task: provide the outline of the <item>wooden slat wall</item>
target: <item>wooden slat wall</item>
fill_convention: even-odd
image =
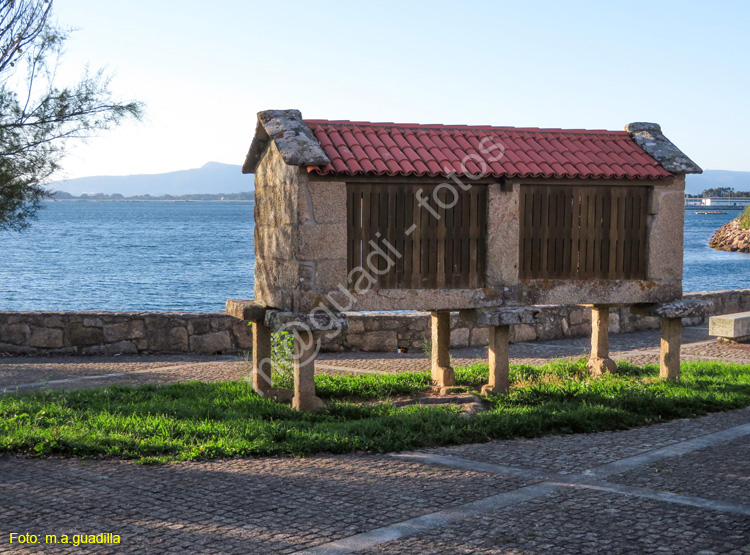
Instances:
[[[604,187],[584,186],[576,187],[530,185],[521,187],[520,279],[646,279],[646,264],[648,187]]]
[[[473,185],[467,192],[455,187],[459,199],[452,208],[443,208],[433,198],[436,186],[401,184],[371,184],[357,183],[347,185],[348,235],[348,270],[361,266],[378,278],[377,288],[386,289],[427,289],[482,288],[485,282],[486,250],[487,193],[486,185]],[[372,256],[373,267],[369,268],[368,257],[373,251],[370,240],[375,242],[397,262],[389,270],[387,260],[380,256]],[[442,186],[437,192],[438,198],[443,206],[450,206],[455,200],[452,190]],[[435,217],[428,208],[419,206],[415,195],[419,189],[439,218]],[[402,255],[398,259],[384,244],[384,238]],[[410,234],[406,232],[415,224],[415,228]],[[374,270],[385,272],[378,276]]]

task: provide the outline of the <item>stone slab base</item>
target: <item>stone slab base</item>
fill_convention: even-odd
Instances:
[[[733,344],[750,344],[750,335],[746,335],[748,336],[743,336],[735,338],[718,337],[716,341],[720,343]]]

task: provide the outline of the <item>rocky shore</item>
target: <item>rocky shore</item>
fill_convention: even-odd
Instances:
[[[740,225],[740,218],[736,218],[723,226],[714,234],[710,241],[710,246],[718,250],[722,250],[726,251],[750,253],[750,229],[743,229]]]

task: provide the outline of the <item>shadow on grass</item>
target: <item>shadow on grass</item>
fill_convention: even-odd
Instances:
[[[102,456],[140,459],[144,462],[263,455],[303,456],[316,453],[385,452],[518,437],[615,430],[750,405],[750,366],[715,363],[685,364],[682,382],[653,380],[659,369],[621,364],[618,374],[593,379],[585,372],[585,359],[557,361],[539,367],[513,366],[511,376],[517,384],[508,395],[489,397],[487,411],[467,419],[456,406],[413,406],[397,409],[389,403],[351,403],[346,398],[380,399],[423,391],[429,386],[429,373],[316,377],[318,393],[331,401],[325,409],[315,413],[301,413],[256,395],[248,382],[190,382],[161,386],[114,386],[104,389],[41,392],[0,397],[0,452],[35,455]],[[487,381],[487,366],[479,364],[456,370],[459,383],[473,388]]]

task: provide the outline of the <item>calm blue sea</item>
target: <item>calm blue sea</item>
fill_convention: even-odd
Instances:
[[[0,233],[0,310],[120,310],[221,312],[228,298],[250,298],[253,290],[253,202],[119,202],[65,201],[45,203],[46,208],[28,231],[22,234]],[[738,214],[697,215],[688,210],[685,227],[685,291],[750,288],[750,255],[715,251],[707,245],[713,232]]]
[[[225,301],[230,298],[251,298],[253,290],[253,202],[123,202],[59,201],[47,203],[29,230],[21,234],[0,233],[0,310],[119,310],[223,312]]]

